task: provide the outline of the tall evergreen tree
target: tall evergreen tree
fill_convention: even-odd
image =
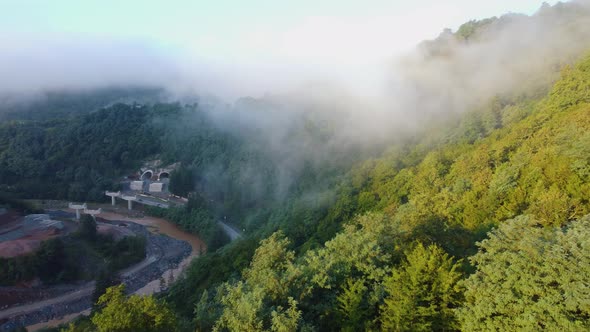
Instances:
[[[435,245],[426,247],[419,243],[412,251],[407,253],[405,262],[398,268],[394,269],[392,275],[384,280],[384,288],[387,295],[381,308],[381,321],[383,329],[389,331],[443,331],[456,330],[458,326],[453,310],[461,303],[461,293],[458,284],[461,274],[457,271],[458,265],[442,249]]]

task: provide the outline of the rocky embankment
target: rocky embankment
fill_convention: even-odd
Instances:
[[[163,235],[150,233],[145,226],[127,221],[110,221],[109,223],[122,227],[126,227],[138,235],[146,237],[146,260],[121,272],[121,278],[130,294],[154,280],[158,280],[166,271],[179,265],[182,260],[191,254],[192,248],[189,243]],[[92,307],[91,298],[94,287],[94,283],[86,283],[75,287],[70,286],[71,292],[65,293],[59,296],[31,303],[14,305],[0,310],[0,331],[9,331],[22,326],[27,326],[61,317],[69,314],[81,312]],[[52,289],[38,289],[40,293],[52,293]]]

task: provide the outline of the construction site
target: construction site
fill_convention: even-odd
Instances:
[[[120,191],[106,191],[105,195],[110,197],[110,205],[97,203],[52,201],[35,202],[45,209],[57,209],[74,213],[74,218],[56,220],[47,214],[35,214],[22,216],[6,208],[0,208],[0,257],[14,257],[33,252],[39,248],[41,242],[52,238],[66,235],[76,230],[77,224],[83,214],[91,215],[95,219],[105,213],[121,213],[131,216],[143,216],[143,206],[150,206],[162,208],[169,208],[173,206],[181,206],[187,203],[187,199],[172,195],[169,190],[169,183],[170,173],[179,165],[160,166],[160,160],[147,161],[136,173],[124,177],[120,183]],[[103,224],[98,231],[109,232]]]
[[[2,208],[0,211],[0,257],[15,257],[33,252],[38,249],[42,241],[70,233],[76,230],[77,226],[71,223],[53,219],[48,214],[34,214],[22,216],[12,211]]]
[[[163,208],[168,208],[174,206],[181,206],[187,203],[187,199],[171,194],[169,190],[169,183],[170,173],[179,165],[173,164],[163,167],[159,165],[159,160],[146,162],[142,168],[136,173],[128,176],[120,183],[122,189],[118,191],[106,191],[105,195],[111,197],[111,206],[116,206],[118,199],[126,202],[128,210],[133,210],[134,203]]]
[[[127,209],[119,206],[113,207],[107,204],[95,205],[93,209],[89,209],[87,204],[76,204],[60,201],[31,201],[30,203],[46,211],[42,214],[31,214],[25,215],[6,208],[0,208],[0,257],[9,258],[33,254],[40,246],[43,241],[59,237],[63,238],[79,230],[79,220],[83,214],[93,215],[97,224],[97,233],[110,236],[117,241],[125,237],[140,236],[146,238],[146,257],[140,262],[120,272],[122,280],[131,292],[150,294],[162,290],[161,279],[171,280],[181,272],[192,258],[205,250],[205,245],[197,236],[184,232],[177,227],[162,219],[143,216],[138,210],[130,217]],[[75,313],[81,314],[91,307],[91,296],[95,282],[86,280],[54,285],[46,285],[36,278],[13,286],[0,286],[0,331],[9,331],[16,328],[45,322]]]

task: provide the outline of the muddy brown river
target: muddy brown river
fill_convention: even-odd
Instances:
[[[146,226],[152,232],[166,235],[170,237],[188,242],[192,248],[191,254],[186,258],[175,268],[164,272],[162,276],[165,280],[169,280],[171,274],[175,280],[187,268],[192,259],[198,256],[202,251],[206,250],[206,245],[198,236],[189,233],[182,230],[176,225],[166,220],[159,218],[147,216],[140,218],[132,218],[113,212],[102,212],[99,217],[109,220],[117,220],[121,221],[132,222]],[[88,315],[91,310],[86,310],[81,312],[70,314],[61,318],[27,326],[28,331],[36,331],[43,328],[50,327],[54,327],[72,320],[81,315]],[[134,292],[134,294],[145,295],[154,294],[160,290],[160,278],[151,281],[141,288]]]
[[[198,237],[193,234],[188,233],[182,230],[176,225],[166,220],[159,218],[146,216],[142,218],[128,218],[115,213],[107,212],[101,214],[100,217],[110,220],[120,220],[134,222],[145,226],[152,231],[160,234],[164,234],[171,237],[188,242],[192,248],[191,254],[180,263],[177,268],[166,271],[162,276],[166,280],[168,280],[171,274],[175,279],[184,271],[193,258],[197,257],[206,247],[204,242]],[[160,283],[159,279],[153,280],[135,292],[135,294],[146,295],[152,294],[160,290]]]

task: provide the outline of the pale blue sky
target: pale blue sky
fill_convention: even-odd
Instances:
[[[314,57],[327,60],[338,54],[349,61],[365,57],[385,56],[400,49],[406,49],[423,39],[435,37],[445,26],[455,29],[465,21],[513,12],[531,14],[541,6],[542,0],[416,0],[410,1],[388,0],[304,0],[290,1],[252,0],[246,1],[228,0],[126,1],[118,0],[84,1],[45,0],[0,0],[0,32],[33,35],[63,35],[76,37],[131,38],[168,48],[188,50],[202,57],[227,59],[264,57],[279,58],[296,61],[307,61]]]
[[[542,0],[331,0],[297,0],[293,1],[267,0],[170,0],[164,1],[142,0],[0,0],[0,77],[10,77],[10,82],[3,87],[17,89],[141,82],[158,83],[162,81],[175,83],[187,78],[199,80],[198,89],[208,89],[220,94],[237,95],[262,93],[272,88],[321,76],[354,75],[356,81],[374,79],[375,73],[380,74],[385,70],[373,65],[386,63],[394,56],[409,50],[422,40],[435,38],[445,27],[454,29],[468,20],[501,15],[510,12],[532,14],[541,6]]]

